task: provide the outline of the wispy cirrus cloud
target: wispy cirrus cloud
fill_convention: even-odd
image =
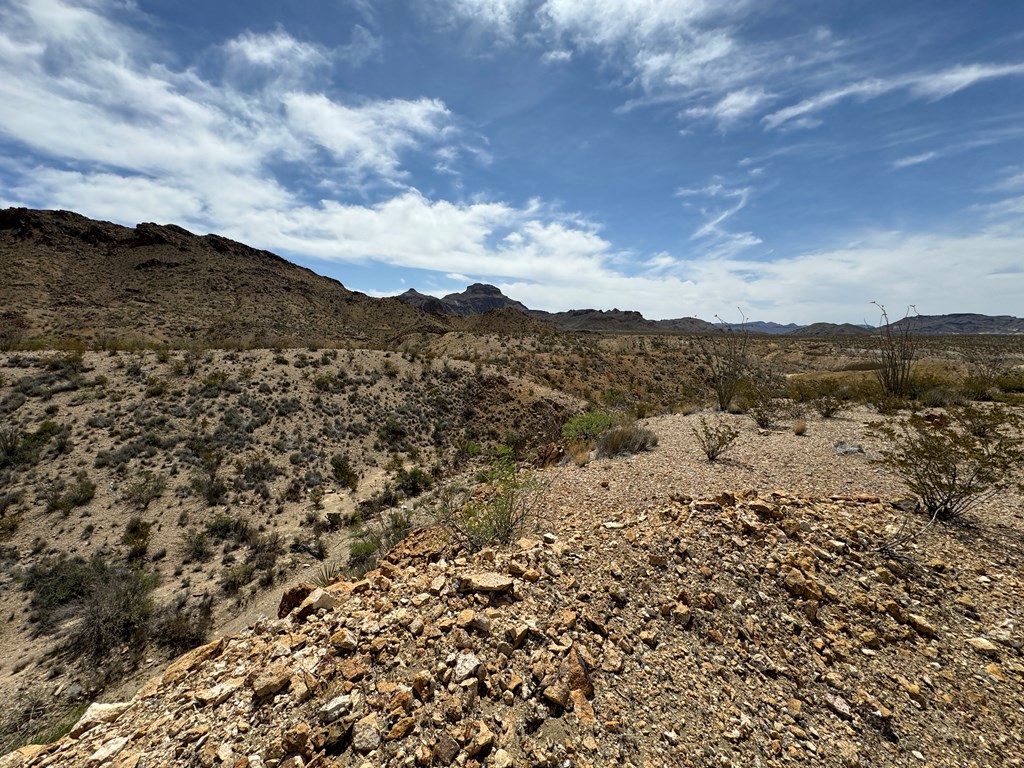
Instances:
[[[903,157],[890,162],[890,166],[895,169],[901,169],[929,162],[939,157],[940,153],[936,151],[928,151],[919,154]]]
[[[574,50],[594,54],[602,67],[612,70],[615,83],[634,93],[625,103],[624,109],[667,103],[684,105],[679,114],[683,120],[712,120],[724,131],[758,118],[766,129],[815,129],[823,124],[822,112],[844,101],[864,103],[888,94],[901,93],[909,100],[939,101],[985,81],[1024,75],[1024,63],[965,63],[912,73],[864,76],[874,68],[868,51],[820,26],[801,29],[786,37],[761,38],[744,32],[753,13],[769,16],[782,10],[743,0],[577,0],[439,0],[476,26],[490,26],[498,37],[508,43],[519,33],[525,40],[544,40],[549,52]],[[771,103],[791,102],[768,112]]]
[[[790,106],[782,108],[765,116],[762,121],[767,128],[775,129],[798,120],[807,120],[809,116],[818,113],[847,100],[867,101],[895,92],[904,91],[909,97],[933,100],[946,98],[960,91],[987,80],[1024,75],[1024,64],[1004,65],[965,65],[934,72],[889,78],[878,78],[866,79],[821,92]]]

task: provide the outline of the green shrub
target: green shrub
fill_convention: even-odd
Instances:
[[[334,454],[330,460],[333,476],[337,483],[343,488],[347,488],[353,491],[357,489],[359,479],[358,475],[351,465],[348,456],[343,454]]]
[[[397,490],[401,492],[408,498],[413,498],[430,489],[433,485],[432,478],[417,467],[407,471],[404,468],[399,470],[395,482]]]
[[[207,562],[213,557],[213,551],[210,542],[210,536],[206,531],[198,530],[190,530],[185,533],[183,537],[183,558],[185,562]]]
[[[75,607],[75,614],[79,620],[70,639],[73,646],[95,659],[104,659],[122,645],[128,644],[136,650],[146,642],[149,619],[153,611],[151,593],[159,581],[155,573],[139,568],[118,565],[100,569],[96,580],[82,602]]]
[[[769,429],[775,427],[789,409],[786,394],[785,380],[773,370],[766,368],[753,368],[742,381],[741,390],[747,413],[761,429]]]
[[[251,582],[255,573],[255,567],[252,563],[246,562],[242,562],[226,567],[221,574],[221,587],[224,592],[229,595],[235,595],[245,586]]]
[[[143,559],[147,552],[153,523],[143,520],[137,516],[132,516],[127,523],[121,542],[129,548],[128,557],[129,561],[135,561]]]
[[[351,576],[359,576],[375,566],[379,558],[385,555],[412,531],[411,514],[405,510],[393,510],[375,520],[368,521],[356,531],[354,541],[350,544],[348,570]]]
[[[74,508],[88,504],[95,496],[96,485],[83,469],[75,474],[73,482],[69,484],[60,479],[52,483],[43,494],[47,511],[59,511],[66,515]]]
[[[919,498],[922,506],[935,519],[949,521],[961,518],[971,507],[1012,486],[1015,474],[1024,463],[1024,451],[1019,437],[1023,419],[1018,414],[1001,406],[990,407],[958,406],[932,418],[914,414],[893,424],[874,424],[871,429],[888,441],[878,461],[893,470]]]
[[[234,515],[228,512],[219,512],[205,522],[206,532],[213,538],[219,541],[229,540],[239,544],[248,544],[254,541],[257,535],[248,519],[244,516]]]
[[[605,432],[615,426],[619,420],[614,416],[604,411],[592,410],[572,417],[564,425],[562,429],[562,437],[566,440],[576,442],[594,442]]]
[[[597,457],[610,457],[637,453],[650,450],[658,445],[658,437],[651,431],[634,423],[627,425],[616,427],[606,432],[597,440]]]
[[[123,485],[121,493],[122,499],[130,506],[143,511],[157,498],[163,493],[167,485],[167,478],[164,474],[145,470],[137,477]]]
[[[472,552],[494,544],[506,544],[522,534],[536,514],[537,488],[531,476],[518,473],[514,463],[508,455],[500,455],[485,474],[483,488],[450,487],[444,490],[433,513],[435,520],[461,545]]]
[[[155,642],[177,654],[181,654],[204,643],[213,623],[213,600],[211,595],[202,595],[197,604],[190,604],[186,596],[161,609],[153,619],[150,635]]]
[[[716,419],[714,423],[710,423],[704,416],[700,416],[698,420],[699,426],[693,427],[692,431],[709,462],[714,462],[732,447],[740,433],[720,418]]]

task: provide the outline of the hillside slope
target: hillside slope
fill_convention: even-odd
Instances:
[[[25,334],[50,338],[74,338],[94,343],[112,339],[164,342],[196,342],[266,346],[290,342],[327,342],[343,340],[382,342],[413,333],[440,333],[450,329],[443,321],[395,299],[373,299],[275,255],[214,235],[197,236],[177,226],[146,223],[133,228],[97,221],[70,212],[7,209],[0,212],[0,295],[6,325],[25,320]]]
[[[652,453],[542,471],[537,526],[508,548],[466,556],[429,530],[412,536],[361,581],[341,581],[322,590],[302,586],[284,595],[278,615],[191,653],[145,685],[131,701],[99,708],[60,742],[9,757],[3,768],[100,764],[273,766],[634,766],[1007,766],[1018,765],[1024,744],[1021,573],[1022,522],[1014,514],[1019,497],[978,509],[974,534],[939,526],[898,556],[884,547],[907,517],[894,485],[861,456],[837,456],[830,447],[838,435],[858,440],[865,434],[860,413],[848,420],[815,421],[806,439],[779,433],[763,437],[736,418],[744,438],[735,460],[715,467],[700,462],[688,432],[696,417],[668,416],[647,421],[662,440]],[[795,491],[724,491],[759,478],[776,480]],[[847,478],[845,494],[821,493]]]

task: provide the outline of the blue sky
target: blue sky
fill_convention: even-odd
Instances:
[[[150,220],[225,235],[281,254],[370,295],[392,295],[410,287],[439,296],[483,280],[535,309],[634,308],[652,318],[720,316],[786,322],[875,322],[874,299],[899,314],[911,303],[922,313],[974,312],[1024,315],[1024,3],[847,0],[296,0],[290,3],[175,0],[0,0],[0,205],[63,208],[128,225]]]

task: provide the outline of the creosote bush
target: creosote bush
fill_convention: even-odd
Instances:
[[[732,447],[740,433],[730,425],[720,418],[716,419],[712,422],[702,415],[698,419],[699,426],[693,427],[692,431],[709,462],[714,462]]]
[[[574,442],[594,442],[605,432],[615,426],[619,420],[614,416],[604,411],[592,410],[574,416],[567,421],[561,430],[563,439]]]
[[[957,406],[942,413],[927,416],[917,413],[892,424],[875,423],[871,429],[888,441],[878,461],[893,470],[919,498],[922,506],[929,515],[941,521],[954,521],[962,517],[970,508],[1019,482],[1015,475],[1024,464],[1024,448],[1021,441],[1021,430],[1024,422],[1018,413],[1004,407]]]

